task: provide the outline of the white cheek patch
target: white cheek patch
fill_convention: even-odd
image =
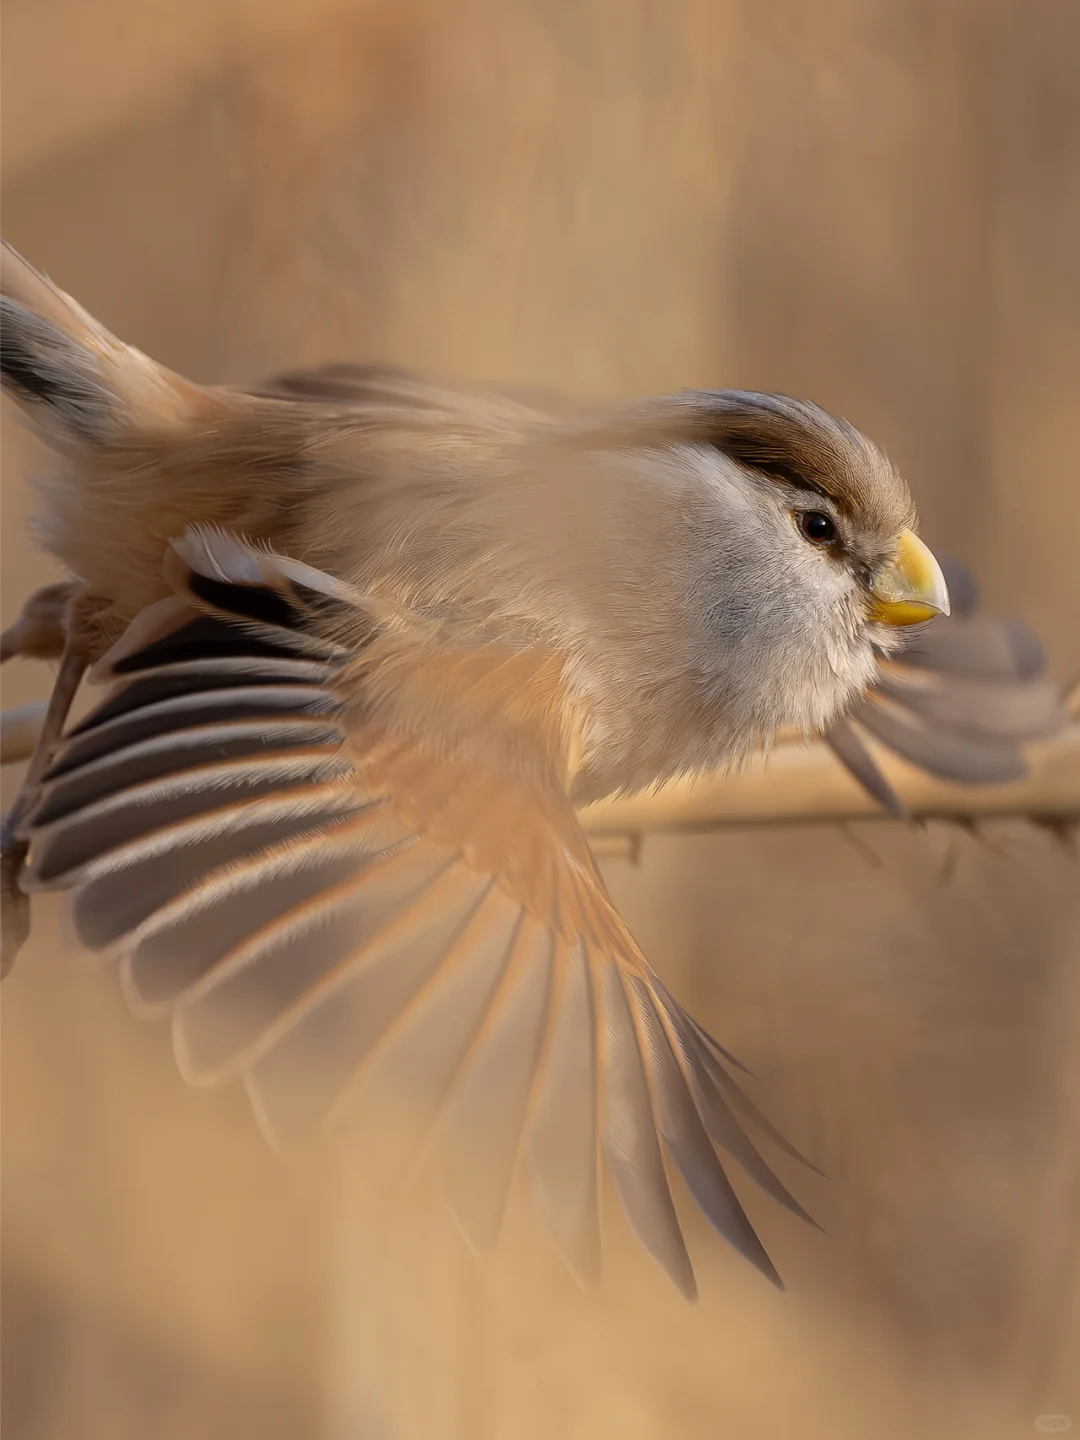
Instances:
[[[866,629],[863,606],[856,579],[844,564],[825,554],[815,555],[817,573],[808,578],[805,602],[813,643],[808,646],[806,677],[811,729],[822,729],[866,687],[874,674],[874,654]]]
[[[792,527],[772,537],[774,573],[782,576],[784,600],[773,623],[787,632],[769,679],[787,710],[780,723],[811,731],[821,731],[862,692],[874,676],[874,659],[858,583],[848,566],[827,551],[810,546]]]
[[[661,455],[619,456],[621,485],[663,486],[664,506],[683,522],[674,591],[682,596],[680,613],[672,616],[672,653],[686,657],[683,669],[667,674],[681,712],[701,714],[707,732],[686,740],[702,755],[747,752],[782,726],[820,732],[859,695],[873,676],[874,660],[859,583],[849,566],[827,549],[808,542],[797,529],[783,494],[767,483],[758,483],[718,453],[700,445],[679,445]]]

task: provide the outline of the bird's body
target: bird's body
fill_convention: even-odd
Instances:
[[[140,356],[58,301],[57,317],[81,362],[84,388],[68,408],[36,398],[47,439],[67,455],[42,487],[41,537],[47,549],[124,623],[165,592],[162,564],[168,545],[191,525],[217,527],[279,550],[425,620],[423,667],[429,671],[432,647],[447,657],[492,646],[498,664],[505,646],[539,656],[537,704],[579,770],[576,795],[586,799],[739,760],[783,727],[819,731],[866,686],[873,671],[872,643],[890,632],[868,623],[869,579],[893,558],[913,511],[904,482],[877,449],[855,430],[808,403],[738,392],[692,392],[600,414],[540,405],[515,397],[443,387],[400,372],[344,367],[279,380],[259,393],[194,386]],[[818,499],[846,530],[843,561],[799,537],[792,515]],[[23,289],[35,302],[44,281],[7,257],[6,345],[16,344]]]
[[[634,1227],[685,1290],[693,1287],[662,1158],[679,1168],[709,1219],[771,1273],[709,1142],[723,1144],[776,1196],[796,1208],[734,1125],[723,1054],[663,990],[612,907],[574,816],[575,803],[739,761],[784,726],[819,731],[862,693],[896,627],[948,608],[941,572],[911,532],[911,501],[900,475],[860,432],[807,402],[737,391],[692,392],[598,413],[521,397],[452,389],[386,370],[333,367],[244,391],[196,387],[122,345],[9,251],[3,269],[3,381],[60,457],[41,493],[40,539],[80,587],[79,645],[111,697],[39,766],[23,827],[32,884],[73,888],[82,939],[124,955],[129,992],[141,1005],[174,1009],[178,1055],[193,1080],[244,1074],[268,1129],[287,1136],[338,1117],[375,1052],[402,1093],[422,1092],[420,1110],[466,1095],[470,1133],[497,1137],[496,1196],[461,1200],[478,1231],[489,1231],[525,1132],[553,1230],[579,1270],[589,1269],[598,1152],[606,1156]]]

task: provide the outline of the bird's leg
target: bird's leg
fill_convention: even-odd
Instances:
[[[0,656],[5,660],[21,654],[39,658],[60,655],[60,665],[45,715],[44,722],[20,789],[0,831],[0,978],[7,974],[29,933],[29,898],[18,884],[28,851],[28,844],[18,833],[35,797],[65,723],[86,668],[95,655],[93,617],[101,608],[76,583],[45,587],[30,598],[19,619],[0,638]]]

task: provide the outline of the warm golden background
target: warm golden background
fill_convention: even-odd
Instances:
[[[991,605],[1020,613],[1040,631],[1062,679],[1079,669],[1077,410],[1080,378],[1080,6],[1066,0],[3,0],[3,233],[125,338],[200,380],[241,380],[306,360],[368,357],[608,396],[724,383],[802,393],[846,414],[886,445],[910,476],[931,542],[976,564]],[[649,840],[641,869],[611,861],[610,882],[656,965],[685,1001],[762,1076],[754,1092],[833,1179],[788,1174],[832,1234],[827,1240],[747,1195],[790,1289],[778,1296],[700,1226],[691,1226],[704,1297],[687,1308],[610,1216],[609,1279],[600,1296],[582,1297],[520,1217],[494,1266],[475,1266],[443,1219],[409,1215],[392,1231],[365,1220],[347,1182],[290,1171],[265,1153],[239,1095],[188,1094],[173,1073],[166,1032],[128,1020],[112,974],[73,951],[50,904],[3,993],[4,1440],[607,1440],[1003,1440],[1030,1435],[1040,1413],[1080,1415],[1080,919],[1076,863],[1021,827],[1003,835],[1003,853],[962,839],[952,881],[940,880],[949,837],[867,826],[879,867],[828,828]],[[48,573],[26,539],[26,476],[42,458],[4,409],[4,616]],[[44,694],[47,675],[19,663],[4,672],[6,704]]]

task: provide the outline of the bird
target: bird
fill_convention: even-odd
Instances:
[[[438,1151],[453,1212],[478,1250],[496,1243],[515,1174],[526,1170],[537,1209],[573,1273],[585,1283],[600,1274],[600,1195],[605,1171],[640,1242],[689,1299],[697,1285],[674,1195],[676,1175],[713,1228],[774,1283],[782,1282],[732,1186],[720,1151],[790,1212],[811,1218],[757,1151],[746,1125],[802,1161],[742,1089],[739,1062],[676,1001],[617,913],[576,818],[576,806],[743,762],[781,731],[827,732],[860,706],[907,636],[951,610],[943,569],[917,533],[911,493],[895,465],[856,427],[807,400],[744,390],[698,390],[597,408],[527,391],[463,386],[383,366],[332,364],[243,388],[194,384],[123,343],[5,244],[0,265],[0,368],[5,391],[54,453],[54,467],[37,485],[36,539],[69,578],[37,594],[4,637],[3,651],[60,661],[44,731],[3,832],[8,957],[26,935],[28,892],[69,890],[80,943],[119,956],[123,989],[138,1013],[170,1016],[177,1063],[193,1085],[242,1080],[264,1133],[281,1147],[359,1131],[366,1114],[392,1104],[394,1163],[426,1145]],[[102,688],[102,699],[74,725],[67,716],[82,679]]]

